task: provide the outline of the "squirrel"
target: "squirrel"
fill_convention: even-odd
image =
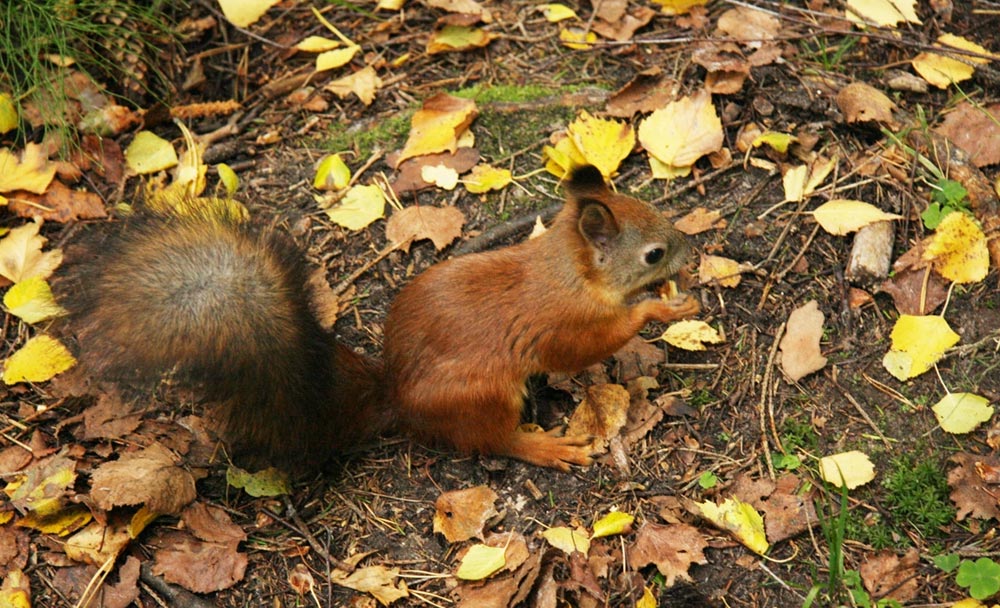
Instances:
[[[669,300],[640,296],[680,272],[688,247],[682,234],[647,203],[610,191],[598,169],[588,165],[573,170],[566,181],[567,201],[549,229],[539,237],[502,249],[458,257],[432,266],[403,288],[391,305],[385,324],[382,362],[358,354],[321,329],[312,310],[307,264],[290,237],[273,228],[259,231],[218,212],[203,210],[126,222],[124,229],[70,275],[65,304],[86,368],[99,377],[120,381],[155,380],[170,370],[182,383],[199,387],[207,401],[217,402],[221,435],[240,453],[256,461],[312,467],[386,430],[400,429],[422,442],[446,444],[464,453],[505,456],[566,471],[570,464],[590,465],[589,438],[519,430],[526,379],[533,374],[557,371],[574,372],[610,356],[651,320],[670,321],[697,313],[700,305],[690,296]]]

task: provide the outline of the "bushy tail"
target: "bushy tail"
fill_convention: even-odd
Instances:
[[[172,371],[181,382],[198,387],[209,401],[217,402],[222,433],[241,457],[293,465],[316,465],[386,428],[390,423],[383,407],[381,364],[353,352],[321,329],[311,309],[307,268],[300,252],[286,235],[273,230],[255,231],[246,225],[207,211],[181,216],[156,216],[126,223],[119,233],[90,248],[90,259],[78,264],[64,283],[65,301],[85,366],[100,377],[131,383],[153,381]]]

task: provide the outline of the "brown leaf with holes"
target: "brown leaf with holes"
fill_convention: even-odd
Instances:
[[[440,495],[435,504],[435,514],[433,518],[433,529],[435,533],[442,533],[450,543],[460,542],[475,537],[484,539],[485,527],[488,522],[499,515],[494,505],[499,496],[487,486],[478,486],[469,489],[446,492]]]
[[[1000,519],[1000,484],[983,479],[983,472],[1000,469],[1000,457],[993,455],[977,455],[963,452],[955,455],[950,460],[958,465],[948,473],[948,483],[952,490],[950,497],[958,509],[956,520],[961,521],[968,517],[984,519]]]
[[[590,448],[596,453],[604,453],[607,449],[607,441],[616,436],[627,421],[630,398],[627,390],[619,384],[602,384],[588,387],[584,399],[577,407],[570,419],[566,432],[567,436],[581,435],[594,437]]]
[[[152,511],[167,514],[177,513],[196,498],[195,481],[192,474],[178,466],[177,458],[161,444],[155,443],[142,450],[123,454],[118,460],[101,464],[91,475],[91,497],[97,506],[107,511],[116,506],[143,504]]]
[[[692,563],[703,564],[708,563],[703,552],[708,545],[704,537],[695,527],[685,524],[675,524],[665,525],[646,523],[638,531],[636,539],[628,549],[628,561],[633,568],[641,568],[651,563],[655,564],[659,572],[665,577],[664,587],[672,587],[677,580],[692,581],[688,571]]]
[[[820,352],[820,341],[822,337],[824,317],[815,300],[811,300],[805,304],[795,309],[789,316],[786,327],[786,331],[779,346],[781,350],[781,367],[790,381],[797,381],[807,375],[823,368],[828,361]]]
[[[916,548],[912,547],[901,557],[897,556],[894,552],[887,550],[866,557],[859,570],[863,584],[873,598],[890,598],[900,603],[905,604],[916,597],[921,581],[918,575],[919,553]]]
[[[393,244],[401,243],[401,249],[408,252],[412,242],[424,239],[430,239],[438,252],[460,236],[466,219],[462,211],[455,207],[439,207],[415,205],[394,212],[386,224],[386,238]]]

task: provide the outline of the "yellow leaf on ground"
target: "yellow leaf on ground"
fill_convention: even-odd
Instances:
[[[755,138],[752,143],[753,148],[759,147],[762,145],[767,145],[776,151],[782,154],[787,153],[788,147],[798,139],[795,136],[790,134],[771,131],[763,133]]]
[[[626,122],[619,122],[615,120],[597,118],[583,110],[574,122],[570,124],[567,130],[569,137],[588,163],[597,167],[606,178],[612,177],[621,163],[631,152],[635,144],[636,138],[632,127]]]
[[[372,595],[384,606],[388,606],[396,600],[410,596],[405,581],[399,579],[399,568],[390,568],[380,565],[376,565],[357,569],[348,574],[336,568],[331,574],[331,582],[341,586]]]
[[[846,16],[853,21],[860,23],[871,22],[878,26],[895,26],[901,21],[917,24],[921,23],[915,12],[916,0],[847,0],[846,9]]]
[[[31,608],[31,602],[30,579],[19,569],[13,568],[9,570],[0,587],[0,606],[7,608]]]
[[[56,172],[56,164],[50,163],[44,149],[40,144],[28,143],[22,153],[20,160],[7,148],[0,148],[0,193],[23,190],[37,194],[43,194],[48,187]]]
[[[669,326],[665,332],[661,335],[661,339],[677,348],[690,351],[706,351],[704,344],[717,344],[724,341],[718,331],[703,321],[697,320],[683,320]]]
[[[339,154],[329,154],[320,161],[313,183],[314,188],[321,190],[340,190],[344,188],[349,184],[351,177],[351,171],[341,158]]]
[[[350,45],[346,47],[327,51],[318,54],[315,61],[315,67],[316,71],[324,71],[334,69],[343,66],[350,62],[361,49],[359,45]]]
[[[891,348],[883,358],[883,366],[895,377],[900,380],[907,380],[928,371],[947,349],[956,344],[960,338],[950,327],[945,319],[939,316],[916,316],[903,314],[897,320],[891,334]]]
[[[988,60],[980,57],[961,55],[956,58],[937,53],[923,52],[916,57],[911,62],[915,70],[929,83],[939,88],[947,88],[950,84],[963,81],[972,77],[975,69],[974,64],[986,64]],[[946,46],[987,55],[991,55],[987,49],[962,37],[950,34],[944,34],[938,38],[938,42],[935,46]]]
[[[178,155],[171,144],[150,131],[139,131],[129,145],[124,154],[127,166],[134,174],[143,175],[153,173],[173,167],[178,164]]]
[[[39,277],[31,277],[12,286],[4,296],[3,303],[10,313],[30,324],[66,314],[65,310],[56,303],[50,287],[46,281]]]
[[[108,523],[107,526],[95,520],[66,540],[63,549],[68,557],[75,561],[101,567],[107,562],[113,563],[116,557],[129,545],[130,539],[126,525]]]
[[[500,190],[513,181],[512,172],[508,169],[498,168],[484,164],[479,164],[474,167],[469,174],[465,176],[462,182],[470,193],[483,193],[493,190]]]
[[[559,38],[563,45],[574,50],[589,50],[597,40],[597,35],[593,32],[577,27],[568,27],[560,30]]]
[[[728,498],[720,506],[710,501],[696,504],[705,518],[721,529],[730,532],[734,537],[751,550],[760,555],[764,555],[769,548],[764,529],[763,518],[751,505],[734,498]]]
[[[335,223],[351,230],[359,230],[369,225],[384,216],[385,199],[381,189],[374,185],[358,185],[351,188],[337,206],[326,210],[329,219]]]
[[[9,385],[21,382],[43,382],[72,367],[77,362],[67,348],[59,341],[49,336],[39,335],[31,338],[17,351],[10,356],[4,363],[3,381]]]
[[[548,22],[555,23],[567,19],[577,18],[577,15],[574,10],[562,4],[554,3],[543,4],[538,7],[542,11],[545,18]]]
[[[663,14],[674,15],[682,15],[688,13],[694,6],[703,6],[707,4],[708,0],[653,0],[655,4],[661,5]]]
[[[542,532],[542,536],[554,547],[569,555],[575,552],[579,552],[586,556],[589,552],[590,544],[590,539],[580,531],[563,526],[552,527]]]
[[[324,90],[334,93],[342,99],[353,93],[367,106],[373,102],[377,91],[382,85],[382,81],[372,66],[366,66],[360,70],[331,82],[324,86]]]
[[[82,528],[92,520],[92,513],[84,505],[71,505],[66,508],[46,513],[31,512],[27,515],[17,520],[16,525],[25,528],[34,529],[46,534],[51,534],[59,536],[66,536]]]
[[[14,228],[0,241],[0,275],[15,283],[21,282],[32,277],[48,278],[52,273],[62,262],[62,251],[58,249],[45,252],[40,251],[42,247],[48,240],[38,234],[41,222],[37,220]]]
[[[319,53],[335,49],[341,45],[340,41],[334,40],[319,36],[308,36],[297,44],[296,48],[301,51]]]
[[[875,473],[874,466],[867,455],[862,452],[854,450],[823,457],[819,462],[820,475],[826,481],[837,487],[846,487],[852,489],[865,484],[874,479]]]
[[[814,217],[821,227],[829,233],[836,235],[844,235],[858,230],[874,222],[888,220],[901,219],[901,216],[884,212],[873,205],[862,201],[841,199],[836,199],[823,204],[813,211]]]
[[[740,263],[736,261],[725,257],[712,255],[700,255],[699,272],[699,281],[703,283],[716,282],[721,286],[731,288],[738,286],[741,280],[741,274],[742,267]]]
[[[482,580],[496,572],[506,564],[505,547],[493,547],[483,544],[472,545],[463,558],[455,575],[458,579],[467,580]]]
[[[18,126],[18,114],[11,95],[7,93],[0,93],[0,134],[5,134]]]
[[[989,268],[989,255],[986,236],[974,218],[963,212],[952,212],[942,219],[931,238],[922,256],[924,260],[932,262],[935,270],[944,278],[959,283],[968,283],[982,281],[987,275]]]
[[[617,511],[609,513],[593,524],[593,538],[597,538],[625,533],[631,529],[631,526],[635,519],[633,515]]]
[[[421,167],[421,177],[424,182],[432,184],[448,191],[454,190],[458,183],[458,174],[456,169],[443,165],[429,165]]]
[[[649,587],[644,587],[644,591],[642,596],[636,603],[636,608],[657,608],[658,604],[656,598]]]
[[[415,113],[411,120],[411,129],[406,144],[396,160],[396,166],[406,159],[418,156],[446,151],[454,153],[458,146],[458,139],[467,129],[478,113],[474,100],[464,99],[443,93],[439,93],[425,101],[423,107]]]
[[[447,52],[455,52],[484,47],[490,43],[493,37],[490,33],[476,27],[459,25],[447,25],[432,34],[427,46],[427,53],[432,55]]]
[[[235,171],[227,164],[223,163],[219,163],[215,167],[221,183],[222,183],[228,196],[233,196],[239,188],[239,178]]]
[[[227,19],[234,25],[238,27],[246,27],[257,21],[268,9],[277,4],[281,0],[219,0],[219,5]]]
[[[566,136],[557,140],[553,146],[543,146],[543,157],[546,159],[545,168],[548,172],[561,179],[574,168],[588,163],[573,141],[570,137]]]
[[[948,393],[936,404],[932,408],[939,424],[944,431],[954,434],[964,434],[973,431],[982,423],[987,421],[993,416],[994,410],[987,398],[971,393]]]
[[[702,156],[720,150],[723,142],[722,125],[708,92],[702,90],[692,96],[681,98],[654,112],[641,122],[638,131],[638,140],[649,153],[654,176],[659,178],[677,175],[686,175],[694,163]]]

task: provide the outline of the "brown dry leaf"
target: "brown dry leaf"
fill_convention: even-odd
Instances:
[[[868,84],[861,82],[855,82],[841,89],[838,93],[836,99],[837,104],[848,123],[863,122],[874,122],[891,126],[895,123],[892,112],[897,108],[894,103],[882,92]]]
[[[865,587],[873,597],[882,598],[891,598],[904,605],[916,597],[920,587],[921,581],[918,575],[919,551],[912,546],[901,559],[893,551],[885,550],[873,555],[867,556],[859,568],[860,575]]]
[[[370,105],[374,100],[376,93],[383,83],[372,66],[367,66],[353,73],[330,82],[324,86],[324,90],[328,91],[343,99],[352,94],[356,95],[366,106]]]
[[[102,589],[103,597],[101,602],[93,605],[103,608],[127,608],[137,601],[139,596],[138,581],[141,569],[141,562],[135,557],[128,555],[117,571],[118,575],[118,582],[113,584],[106,582]]]
[[[144,504],[150,510],[167,514],[177,513],[196,498],[195,481],[191,473],[177,466],[177,458],[160,443],[154,443],[142,450],[123,454],[117,461],[107,462],[95,469],[91,476],[92,488],[90,494],[96,505],[105,510],[110,510],[115,506]]]
[[[22,569],[26,566],[29,555],[29,535],[23,530],[9,525],[0,526],[0,578],[4,578],[12,570]]]
[[[63,506],[64,498],[70,494],[76,479],[76,461],[66,456],[64,451],[59,454],[41,460],[24,470],[18,477],[20,484],[8,494],[9,503],[20,512],[31,512],[43,517],[57,513]]]
[[[240,526],[234,524],[226,512],[221,508],[197,501],[185,508],[182,514],[182,519],[192,534],[198,539],[223,545],[230,545],[234,547],[246,540],[246,534]]]
[[[704,254],[700,256],[699,270],[699,281],[704,284],[715,283],[723,287],[732,288],[738,286],[741,281],[741,272],[744,268],[739,262],[722,256],[708,255]]]
[[[640,336],[636,336],[631,339],[612,356],[620,365],[617,376],[621,380],[627,382],[642,376],[657,376],[659,366],[666,362],[664,350],[645,341]]]
[[[708,73],[705,81],[706,89],[713,93],[722,94],[732,94],[741,90],[746,79],[750,72],[750,64],[743,55],[738,46],[732,43],[707,43],[699,46],[692,52],[692,62],[704,67]]]
[[[627,421],[627,416],[630,400],[627,390],[619,384],[601,384],[587,388],[585,398],[578,406],[569,420],[566,432],[567,436],[581,435],[593,437],[592,450],[596,453],[606,453],[608,440],[616,436]]]
[[[807,375],[823,368],[828,360],[820,352],[820,342],[823,332],[824,315],[819,309],[816,300],[811,300],[805,304],[795,309],[789,316],[786,327],[786,331],[779,346],[781,350],[781,367],[790,381],[797,381]]]
[[[80,219],[95,219],[107,217],[102,199],[94,193],[70,188],[58,180],[54,180],[43,194],[34,194],[26,192],[18,192],[10,197],[9,206],[12,212],[22,217],[38,218],[63,223]]]
[[[0,275],[15,283],[34,277],[47,279],[62,262],[62,251],[58,249],[45,252],[40,251],[48,240],[38,234],[42,222],[38,218],[33,221],[11,229],[0,242]]]
[[[118,184],[124,180],[124,155],[119,144],[113,139],[100,137],[88,134],[83,136],[79,149],[74,150],[71,157],[74,164],[84,170],[90,170],[104,178],[105,182],[109,184]]]
[[[767,479],[752,479],[749,475],[743,474],[735,482],[732,491],[734,496],[750,504],[764,514],[765,530],[767,538],[773,544],[798,535],[819,522],[813,502],[813,492],[799,492],[804,483],[798,476],[790,474],[783,475],[775,481]]]
[[[764,11],[746,7],[737,7],[726,11],[719,17],[717,28],[719,32],[752,47],[757,47],[761,45],[762,41],[775,39],[781,29],[781,23],[778,18]]]
[[[906,268],[896,272],[879,286],[879,290],[888,293],[892,298],[895,306],[900,313],[911,315],[925,315],[933,312],[945,301],[947,294],[947,284],[938,274],[932,273],[927,269]]]
[[[511,574],[507,576],[495,576],[483,581],[461,583],[454,591],[458,608],[506,608],[519,605],[524,601],[534,588],[542,569],[542,561],[545,551],[538,551],[528,556],[527,560]]]
[[[631,405],[628,412],[627,422],[621,433],[621,440],[624,448],[630,448],[637,442],[643,438],[656,426],[666,413],[664,409],[655,405],[645,398],[633,398]]]
[[[456,13],[473,16],[478,20],[488,23],[492,22],[492,16],[489,10],[485,8],[474,0],[427,0],[426,4],[431,7],[441,9],[452,13]]]
[[[1000,104],[994,104],[985,108],[974,106],[967,102],[962,102],[951,112],[947,114],[941,124],[933,130],[944,135],[957,146],[966,152],[975,166],[980,167],[1000,163]]]
[[[474,100],[464,99],[443,93],[438,93],[425,101],[421,109],[416,112],[411,120],[411,129],[407,141],[395,162],[396,168],[404,160],[418,156],[448,151],[454,153],[457,149],[459,139],[479,113]]]
[[[658,14],[654,10],[644,6],[636,6],[630,12],[623,15],[620,19],[610,20],[599,19],[592,24],[593,31],[605,38],[621,42],[632,39],[636,31],[650,22]],[[606,1],[602,5],[611,3]]]
[[[134,431],[141,424],[142,413],[133,412],[129,404],[123,401],[119,392],[112,385],[103,389],[99,394],[96,404],[83,411],[84,424],[79,435],[82,440],[105,439],[118,439]]]
[[[424,167],[441,165],[453,169],[460,174],[465,173],[471,169],[479,162],[480,154],[476,148],[466,147],[460,147],[453,153],[443,153],[426,155],[410,159],[398,164],[396,178],[391,185],[393,191],[397,197],[407,193],[431,188],[433,185],[423,180],[422,173]],[[396,165],[395,155],[388,155],[387,162],[391,165]]]
[[[487,486],[478,486],[469,489],[446,492],[440,495],[436,501],[433,522],[433,531],[444,535],[450,543],[460,542],[475,537],[484,539],[486,524],[499,515],[494,504],[498,498],[497,494]]]
[[[297,563],[288,576],[288,581],[293,590],[301,596],[313,593],[316,586],[313,576],[306,565],[302,563]]]
[[[399,568],[390,568],[380,565],[358,568],[349,574],[335,568],[330,577],[331,582],[341,586],[372,595],[383,605],[387,606],[399,599],[410,596],[404,580],[396,582],[399,577]]]
[[[703,564],[708,563],[703,553],[708,544],[704,537],[695,527],[685,524],[662,525],[646,523],[638,531],[635,542],[628,549],[628,561],[633,568],[641,568],[651,563],[655,563],[660,573],[665,577],[664,587],[672,587],[677,580],[692,581],[688,571],[692,563]]]
[[[697,207],[690,212],[676,221],[674,225],[676,229],[687,235],[695,235],[710,230],[719,230],[724,229],[727,225],[727,220],[723,218],[718,210],[708,210],[703,207]]]
[[[386,224],[386,237],[392,244],[403,243],[400,248],[409,253],[411,242],[424,239],[430,239],[438,252],[460,236],[466,217],[457,207],[436,207],[415,205],[394,212]]]
[[[994,471],[1000,468],[1000,457],[993,455],[979,455],[963,452],[955,455],[950,460],[959,465],[948,473],[948,483],[952,490],[950,496],[957,509],[956,520],[961,521],[968,517],[983,519],[1000,519],[1000,484],[996,479],[984,480],[983,471]]]
[[[672,100],[676,94],[677,85],[676,81],[666,78],[659,67],[651,67],[640,72],[628,83],[613,95],[609,100],[606,107],[607,114],[614,117],[629,118],[637,113],[648,113],[664,106]]]
[[[243,579],[248,561],[246,554],[238,552],[235,544],[223,544],[201,541],[186,532],[180,531],[166,531],[150,539],[149,544],[155,548],[152,569],[153,574],[161,576],[168,582],[175,584],[197,593],[210,593],[231,587]]]
[[[490,547],[501,548],[505,548],[504,557],[504,569],[513,572],[526,562],[530,556],[530,552],[528,548],[526,540],[523,535],[517,532],[505,532],[490,535],[486,540],[484,544]]]

